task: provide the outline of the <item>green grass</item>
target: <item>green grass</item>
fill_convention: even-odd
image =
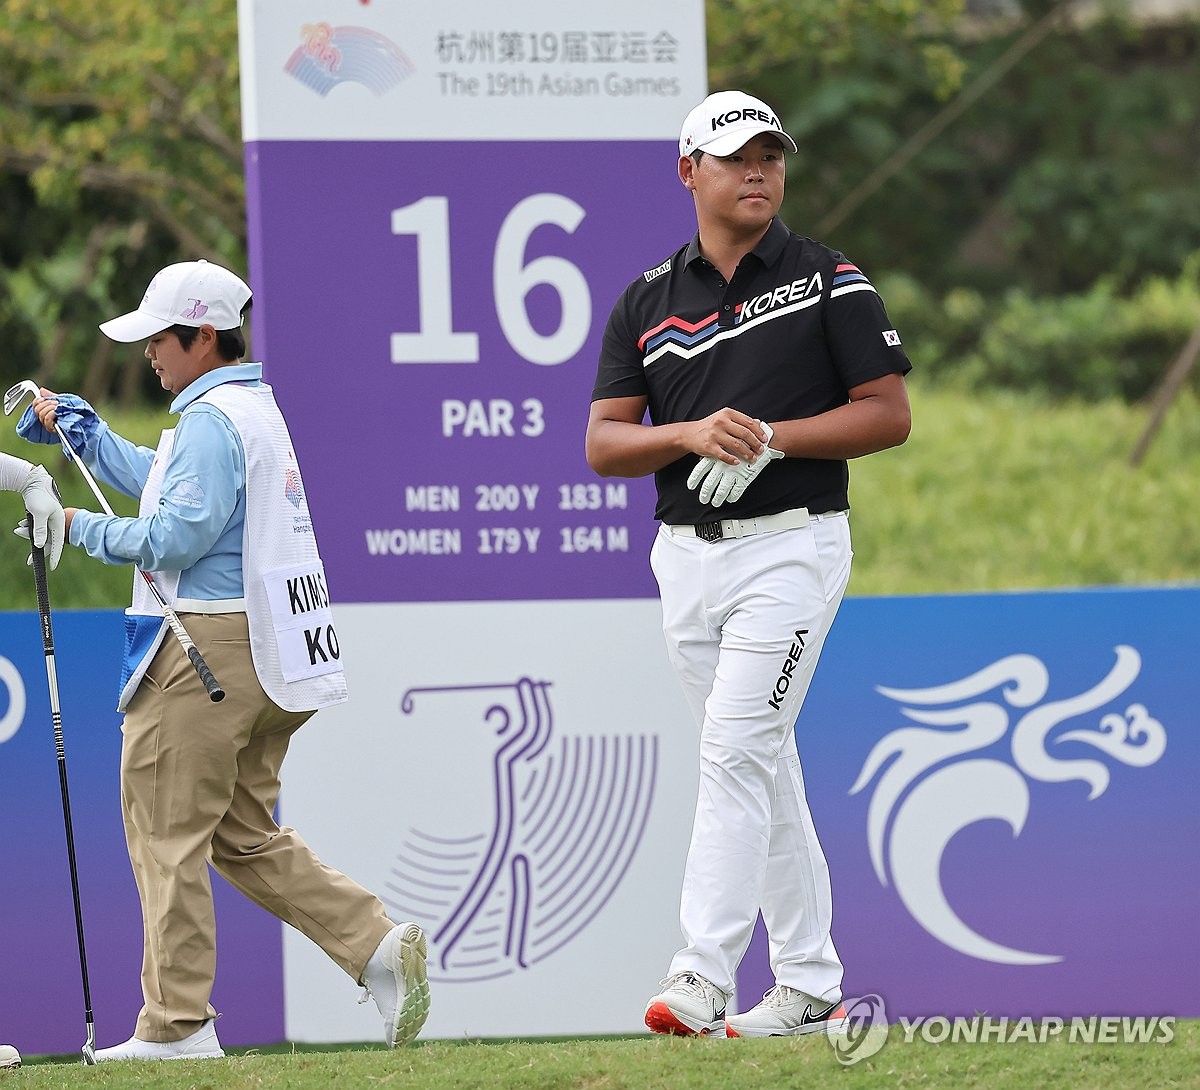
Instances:
[[[907,1043],[900,1027],[893,1026],[883,1050],[851,1067],[842,1068],[823,1037],[722,1041],[654,1037],[542,1041],[428,1042],[395,1053],[360,1046],[337,1050],[283,1050],[285,1055],[255,1049],[221,1060],[142,1065],[131,1063],[82,1068],[73,1060],[34,1063],[0,1076],[2,1090],[42,1090],[86,1087],[159,1090],[319,1090],[335,1087],[452,1090],[483,1088],[534,1090],[781,1090],[832,1085],[848,1087],[928,1087],[1035,1090],[1039,1088],[1200,1087],[1200,1022],[1176,1022],[1174,1040],[1166,1044],[1091,1044],[1054,1039],[1046,1043],[929,1044],[918,1037]]]
[[[912,393],[914,425],[905,446],[850,463],[855,563],[849,591],[854,595],[920,594],[1042,588],[1194,583],[1200,580],[1200,536],[1194,532],[1200,504],[1200,414],[1195,396],[1178,400],[1140,467],[1132,469],[1128,459],[1146,423],[1146,409],[1115,402],[1047,406],[1039,399],[994,395],[986,399],[916,387]]]
[[[1140,468],[1127,463],[1146,421],[1146,409],[1117,403],[1046,405],[1041,398],[994,395],[985,398],[913,385],[914,432],[906,445],[851,463],[851,492],[856,561],[849,592],[856,596],[926,594],[1039,588],[1194,583],[1200,580],[1200,536],[1194,530],[1200,505],[1200,401],[1193,394],[1178,399]],[[122,608],[128,603],[132,571],[104,566],[69,547],[51,588],[54,608]],[[55,476],[68,504],[95,509],[95,500],[57,447],[33,447],[16,437],[11,422],[0,430],[0,449],[43,461]],[[0,551],[0,609],[34,609],[32,583],[20,542],[12,541]],[[151,410],[110,420],[115,429],[138,442],[155,446],[160,428],[170,420],[165,411]],[[15,526],[21,508],[15,496],[0,496],[0,516]],[[134,502],[107,489],[111,504],[121,514],[135,514]]]

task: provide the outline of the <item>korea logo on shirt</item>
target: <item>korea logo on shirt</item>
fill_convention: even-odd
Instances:
[[[885,344],[891,347],[899,347],[901,344],[900,336],[896,330],[892,329],[883,331],[882,334]]]

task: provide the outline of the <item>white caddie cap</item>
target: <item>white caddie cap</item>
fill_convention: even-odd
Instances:
[[[159,271],[151,281],[137,309],[102,323],[98,328],[111,339],[120,342],[133,342],[147,338],[176,324],[195,327],[208,324],[218,331],[240,327],[242,323],[242,309],[252,296],[251,288],[237,276],[221,266],[202,260],[172,264]]]
[[[689,112],[682,125],[679,141],[680,156],[689,156],[699,150],[718,156],[732,155],[754,137],[766,131],[779,137],[786,151],[797,152],[797,145],[783,128],[776,114],[766,103],[739,90],[728,90],[713,93]]]

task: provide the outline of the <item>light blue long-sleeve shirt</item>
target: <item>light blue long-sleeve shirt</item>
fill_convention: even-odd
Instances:
[[[261,385],[262,364],[246,363],[219,367],[195,380],[172,401],[169,412],[180,414],[156,512],[149,516],[129,518],[79,510],[73,518],[68,538],[91,556],[109,564],[133,563],[145,571],[181,570],[178,596],[207,601],[243,597],[242,545],[245,516],[245,456],[238,433],[226,417],[213,406],[193,403],[205,392],[228,382]],[[123,439],[97,417],[97,427],[90,430],[81,456],[99,479],[130,496],[141,496],[156,452]]]

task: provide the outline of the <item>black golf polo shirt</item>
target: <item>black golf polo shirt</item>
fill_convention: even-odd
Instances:
[[[699,420],[727,406],[768,422],[814,416],[848,402],[850,388],[891,373],[905,374],[912,368],[882,301],[866,276],[841,253],[792,232],[777,217],[754,250],[742,259],[730,284],[700,253],[698,237],[629,285],[615,304],[606,327],[592,400],[645,396],[652,425]],[[655,518],[669,524],[765,515],[804,506],[814,513],[848,509],[848,470],[846,461],[793,458],[772,461],[736,504],[715,508],[701,503],[685,483],[698,458],[689,454],[655,473],[658,496]]]

